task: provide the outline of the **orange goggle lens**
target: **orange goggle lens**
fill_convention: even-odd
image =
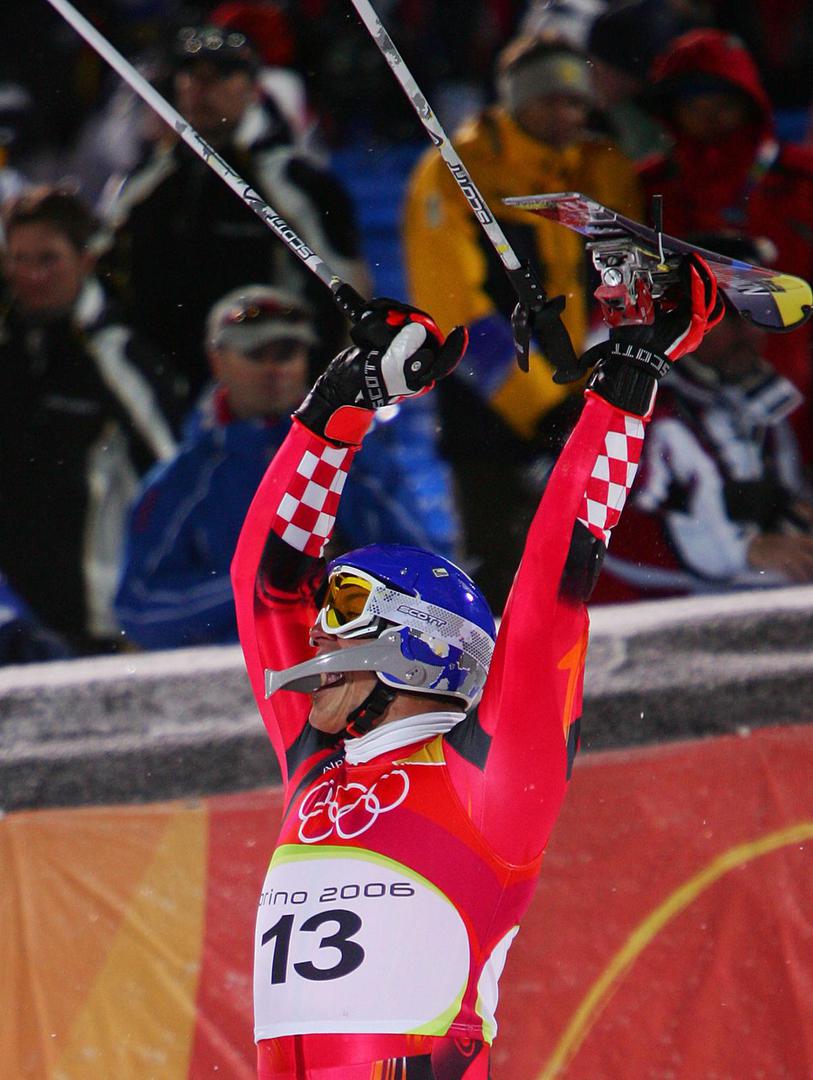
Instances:
[[[326,598],[323,606],[325,622],[328,628],[337,630],[362,616],[373,588],[372,582],[348,573],[338,573],[330,579]]]

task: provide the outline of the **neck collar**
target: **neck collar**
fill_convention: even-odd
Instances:
[[[345,760],[352,765],[361,764],[381,755],[411,744],[448,732],[466,717],[464,712],[443,711],[423,713],[390,722],[360,737],[349,740],[345,743]]]

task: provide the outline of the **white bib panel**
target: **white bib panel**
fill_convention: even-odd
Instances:
[[[469,974],[470,952],[466,926],[452,903],[426,879],[386,857],[356,848],[287,846],[277,850],[267,875],[258,910],[255,939],[254,994],[256,1040],[306,1033],[383,1033],[444,1034],[458,1012]]]

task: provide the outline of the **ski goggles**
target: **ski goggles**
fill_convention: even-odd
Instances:
[[[373,610],[373,597],[377,592],[379,601],[384,593],[392,592],[380,582],[360,570],[339,567],[329,576],[326,594],[316,622],[324,632],[338,637],[349,638],[357,637],[375,630],[382,612]]]
[[[484,630],[464,617],[432,603],[392,588],[363,571],[351,566],[337,565],[329,576],[325,598],[315,623],[326,633],[341,638],[376,636],[382,632],[382,621],[406,629],[427,639],[437,639],[460,650],[487,670],[495,643]]]

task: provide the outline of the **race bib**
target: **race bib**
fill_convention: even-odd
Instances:
[[[278,849],[269,869],[258,909],[255,943],[254,988],[256,1040],[303,1033],[413,1033],[443,1035],[458,1012],[469,974],[469,942],[463,921],[451,902],[427,880],[395,862],[365,850],[323,846],[307,849],[292,845]]]

